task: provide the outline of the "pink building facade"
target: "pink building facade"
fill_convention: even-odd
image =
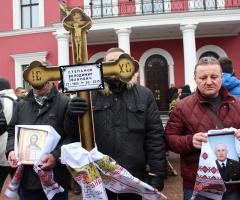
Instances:
[[[119,47],[123,49],[138,61],[140,66],[138,83],[149,87],[155,95],[160,110],[168,110],[167,90],[172,82],[178,87],[188,83],[192,91],[196,88],[193,78],[194,66],[199,58],[208,55],[217,57],[228,56],[234,63],[236,76],[240,79],[240,0],[179,0],[174,1],[116,0],[64,0],[65,4],[69,10],[75,7],[81,7],[87,15],[92,17],[92,26],[87,35],[88,51],[89,62],[95,62],[103,57],[104,53],[111,47]],[[0,0],[2,7],[0,14],[0,75],[10,80],[13,89],[20,86],[27,87],[22,77],[22,73],[28,64],[34,60],[46,60],[56,66],[72,64],[72,50],[69,33],[64,29],[61,21],[63,15],[57,0],[10,0],[6,1]]]

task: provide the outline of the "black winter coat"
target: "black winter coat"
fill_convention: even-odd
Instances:
[[[104,94],[102,91],[92,91],[92,101],[95,129],[96,141],[98,150],[104,154],[108,155],[117,161],[122,166],[128,170],[132,175],[142,180],[145,178],[146,166],[147,162],[150,166],[150,172],[165,177],[167,173],[166,168],[166,161],[164,135],[164,132],[158,109],[152,92],[147,88],[137,84],[133,84],[130,88],[125,84],[121,83],[119,87],[111,86],[108,88],[111,90],[109,95]]]
[[[67,131],[70,131],[68,124],[70,120],[66,114],[69,98],[62,94],[58,92],[54,84],[50,95],[42,107],[35,101],[33,91],[30,91],[28,95],[22,100],[18,103],[14,114],[8,128],[8,133],[9,133],[6,151],[7,156],[10,151],[14,150],[15,125],[50,125],[57,131],[61,138],[55,150],[51,153],[55,158],[58,161],[56,166],[53,170],[54,176],[54,180],[64,188],[70,188],[71,184],[71,176],[65,165],[61,164],[59,159],[60,155],[61,146],[64,144],[68,144],[73,141],[67,136]],[[21,188],[32,190],[38,189],[42,188],[39,177],[35,172],[32,165],[24,165],[24,170],[20,185]]]

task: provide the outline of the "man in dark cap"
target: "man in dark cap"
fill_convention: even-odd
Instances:
[[[10,89],[11,88],[10,85],[9,81],[5,78],[4,77],[0,77],[0,91],[7,89]]]
[[[65,190],[54,195],[53,200],[59,199],[64,200],[68,200],[68,190],[71,186],[71,180],[72,178],[66,166],[62,164],[60,160],[61,148],[64,144],[68,144],[73,141],[67,136],[71,130],[70,124],[78,124],[77,118],[72,119],[71,114],[68,109],[70,98],[58,91],[53,81],[48,81],[40,88],[34,88],[28,92],[26,97],[17,103],[15,111],[11,120],[8,126],[8,138],[6,150],[6,154],[8,158],[9,163],[12,168],[18,168],[16,156],[15,155],[14,143],[15,139],[15,125],[51,125],[61,137],[61,138],[54,150],[50,154],[45,154],[41,161],[45,164],[39,167],[43,170],[52,170],[54,175],[54,180]],[[19,187],[19,195],[21,200],[27,199],[38,200],[47,199],[39,177],[34,170],[32,165],[24,165],[24,169],[22,173],[22,176]],[[42,61],[44,66],[51,66],[51,64],[46,61]]]

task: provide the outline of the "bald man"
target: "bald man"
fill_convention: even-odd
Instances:
[[[218,167],[220,173],[223,180],[224,181],[233,181],[240,180],[240,171],[239,162],[235,160],[228,158],[227,159],[228,151],[226,144],[220,143],[215,146],[215,154],[217,158],[216,163]]]

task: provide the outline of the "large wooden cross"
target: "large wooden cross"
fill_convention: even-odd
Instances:
[[[69,15],[64,18],[63,23],[64,28],[69,31],[71,35],[73,55],[73,64],[84,64],[88,62],[87,43],[86,39],[86,35],[87,31],[91,28],[92,22],[90,18],[79,8],[74,8],[69,14]],[[23,73],[23,79],[31,85],[36,89],[41,89],[47,81],[55,81],[60,80],[61,76],[59,67],[49,67],[45,66],[43,62],[39,61],[32,61],[29,66]],[[80,139],[83,147],[89,151],[95,147],[95,135],[93,117],[92,107],[91,100],[91,92],[87,91],[82,91],[77,93],[77,96],[84,98],[87,102],[90,108],[83,116],[78,118]],[[128,82],[132,77],[138,70],[139,66],[138,62],[133,59],[129,54],[123,53],[125,54],[120,55],[119,59],[113,62],[102,62],[103,72],[104,76],[115,74],[124,82]]]

